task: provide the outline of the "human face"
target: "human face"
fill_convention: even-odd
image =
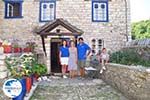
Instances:
[[[79,42],[81,45],[84,41],[80,39]]]
[[[65,41],[63,41],[63,46],[66,46],[67,44],[67,42]]]
[[[106,53],[106,49],[102,49],[104,50],[101,52]]]
[[[73,43],[72,41],[70,45],[72,46],[70,47],[72,47],[76,46],[75,45],[74,41]]]

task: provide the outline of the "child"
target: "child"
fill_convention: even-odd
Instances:
[[[109,55],[106,50],[106,48],[103,48],[101,54],[100,53],[100,58],[102,66],[101,71],[100,69],[100,74],[104,73],[103,72],[103,70],[107,70],[106,69],[105,65],[108,63],[109,59]]]

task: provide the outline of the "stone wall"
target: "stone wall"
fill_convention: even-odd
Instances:
[[[5,67],[5,63],[4,60],[6,55],[2,54],[0,54],[0,79],[6,78],[8,74],[8,71],[6,65]]]
[[[91,9],[91,0],[86,1],[84,0],[57,0],[56,3],[56,18],[63,18],[73,25],[80,29],[84,30],[83,38],[84,36],[86,43],[90,43],[93,38],[96,38],[104,40],[104,46],[109,49],[112,50],[120,49],[121,48],[125,45],[126,41],[126,37],[130,32],[130,7],[129,0],[127,0],[127,8],[126,5],[125,0],[113,0],[109,1],[109,22],[92,22],[91,17],[92,16]],[[24,0],[22,14],[23,12],[23,18],[7,19],[4,18],[4,14],[5,10],[4,1],[2,0],[0,2],[0,29],[0,33],[2,38],[9,38],[16,37],[20,39],[34,38],[36,35],[32,31],[36,28],[46,23],[43,22],[39,22],[39,0]],[[39,37],[35,38],[39,40]]]
[[[136,66],[130,66],[115,64],[108,64],[107,67],[107,72],[106,70],[102,76],[101,76],[104,81],[106,81],[106,82],[114,87],[119,90],[127,97],[131,100],[150,100],[150,85],[149,87],[150,81],[150,70],[142,67],[143,68]]]
[[[114,51],[124,47],[127,40],[127,35],[130,34],[130,5],[129,0],[109,0],[109,22],[92,22],[92,7],[91,0],[56,0],[56,18],[62,18],[78,28],[84,31],[84,35],[83,33],[82,37],[86,38],[83,40],[91,46],[91,40],[94,39],[102,39],[104,42],[104,47],[108,48],[108,50]],[[38,49],[41,49],[38,51],[42,51],[42,47],[41,38],[37,35],[33,33],[33,30],[45,24],[45,22],[39,22],[39,1],[41,0],[24,0],[23,4],[22,11],[23,18],[7,19],[4,18],[5,6],[4,0],[0,0],[0,38],[3,39],[16,38],[22,40],[30,39],[36,41],[39,46]],[[46,50],[48,54],[47,58],[47,62],[49,73],[50,71],[50,41],[51,37],[49,37],[45,40],[46,42]]]
[[[150,61],[150,38],[146,38],[148,39],[134,40],[133,40],[129,42],[127,42],[126,47],[125,45],[124,49],[132,49],[138,53],[143,59]]]

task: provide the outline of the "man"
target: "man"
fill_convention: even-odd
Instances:
[[[85,76],[85,70],[84,67],[85,69],[86,59],[88,55],[89,55],[91,50],[89,46],[88,45],[84,43],[84,41],[82,37],[81,37],[78,39],[79,43],[77,46],[78,54],[78,67],[80,71],[80,76],[83,77]]]

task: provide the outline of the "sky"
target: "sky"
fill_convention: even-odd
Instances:
[[[136,22],[142,20],[150,19],[150,0],[130,0],[131,6],[131,22]]]

